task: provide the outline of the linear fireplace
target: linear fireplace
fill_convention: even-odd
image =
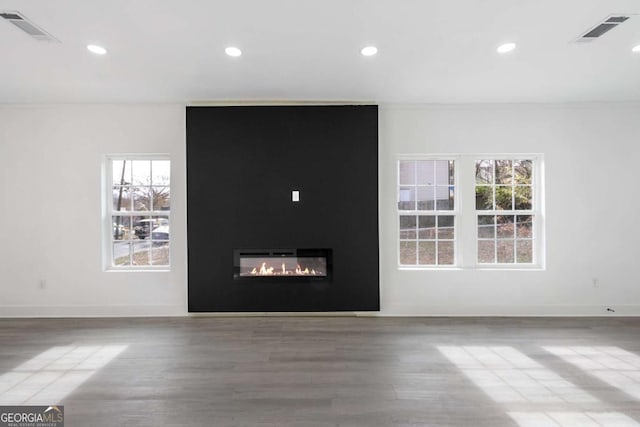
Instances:
[[[239,280],[266,279],[303,280],[330,280],[332,271],[332,249],[234,249],[234,279]]]

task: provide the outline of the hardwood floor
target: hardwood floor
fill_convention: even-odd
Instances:
[[[64,404],[66,426],[288,426],[313,427],[344,426],[541,426],[640,426],[640,318],[436,318],[258,317],[214,318],[92,319],[0,319],[0,403]]]

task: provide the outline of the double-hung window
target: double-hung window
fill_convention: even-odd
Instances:
[[[398,255],[399,268],[544,268],[544,259],[542,155],[465,155],[405,156],[399,159],[397,171]]]
[[[170,161],[167,156],[110,156],[106,160],[107,194],[107,208],[106,217],[109,237],[107,268],[112,269],[167,269],[170,265]]]
[[[399,161],[398,186],[398,212],[400,236],[399,247],[399,263],[403,266],[452,266],[456,264],[455,248],[456,242],[456,198],[455,160],[431,158],[429,159],[408,159]]]
[[[499,159],[479,159],[475,161],[475,206],[477,222],[477,264],[502,264],[507,265],[514,264],[526,265],[534,263],[534,224],[536,217],[534,206],[534,163],[532,159],[503,158]]]

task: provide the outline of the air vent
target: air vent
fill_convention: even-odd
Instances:
[[[58,42],[57,39],[47,32],[34,24],[18,11],[4,11],[0,13],[0,17],[8,21],[38,41],[53,41]]]
[[[626,21],[632,17],[629,15],[611,15],[604,20],[600,23],[593,27],[588,30],[576,39],[577,42],[589,42],[593,41],[597,39]]]

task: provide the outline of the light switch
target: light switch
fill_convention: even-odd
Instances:
[[[293,191],[292,192],[292,201],[295,202],[299,202],[300,198],[299,197],[299,191],[295,190]]]

